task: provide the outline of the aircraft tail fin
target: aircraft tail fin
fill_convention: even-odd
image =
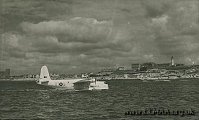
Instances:
[[[51,80],[48,70],[47,66],[42,66],[40,73],[40,79],[46,81],[47,81]]]

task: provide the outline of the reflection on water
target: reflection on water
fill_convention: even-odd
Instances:
[[[188,119],[195,120],[199,118],[199,80],[194,80],[182,81],[178,80],[167,82],[169,81],[153,81],[147,82],[127,80],[117,80],[115,81],[108,81],[109,86],[110,90],[94,91],[79,91],[81,92],[62,90],[58,90],[43,86],[39,86],[34,82],[17,82],[1,81],[0,84],[0,118],[20,118],[33,119],[37,118],[50,119],[78,119],[93,120],[97,119],[126,120],[138,119],[145,120],[186,120]],[[183,110],[192,109],[197,112],[195,116],[187,116],[183,117],[177,116],[125,116],[124,113],[130,110],[140,110],[146,108],[164,108],[174,110]]]

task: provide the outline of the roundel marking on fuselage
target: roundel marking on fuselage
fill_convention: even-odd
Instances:
[[[60,81],[59,86],[63,86],[63,83],[61,82]]]

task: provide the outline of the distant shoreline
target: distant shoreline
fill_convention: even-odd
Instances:
[[[199,78],[184,78],[170,79],[137,79],[129,78],[127,79],[123,78],[125,79],[119,78],[117,79],[100,79],[97,81],[119,81],[117,80],[121,81],[128,80],[133,81],[137,80],[144,81],[142,80],[147,81],[156,81],[161,80],[159,81],[164,80],[171,80],[169,81],[177,80],[197,80],[198,79],[199,81]],[[36,81],[36,78],[21,78],[19,79],[0,79],[0,81]]]
[[[0,79],[0,81],[36,81],[36,79],[34,78],[22,78],[18,79]]]

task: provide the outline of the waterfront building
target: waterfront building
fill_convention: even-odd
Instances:
[[[50,77],[53,79],[59,79],[60,77],[60,75],[55,73],[51,73],[53,74],[50,74]]]
[[[125,67],[118,67],[117,70],[125,70]]]
[[[82,73],[81,76],[81,78],[88,78],[89,76],[89,74],[87,73]]]
[[[137,64],[131,64],[131,69],[135,71],[139,71],[140,69],[140,64],[136,63]]]
[[[142,67],[146,67],[147,69],[151,69],[156,68],[156,63],[150,62],[146,63],[144,63],[143,62]]]
[[[0,71],[0,79],[9,79],[10,77],[10,69],[6,69],[5,71]]]
[[[175,66],[184,66],[184,64],[175,64]]]
[[[105,76],[112,74],[115,70],[113,69],[105,69],[101,70],[98,74],[98,75]]]
[[[170,63],[162,63],[160,64],[156,64],[156,67],[160,69],[164,69],[169,67],[170,65]]]
[[[111,78],[118,79],[137,79],[139,75],[139,73],[133,70],[117,70],[112,73]]]

